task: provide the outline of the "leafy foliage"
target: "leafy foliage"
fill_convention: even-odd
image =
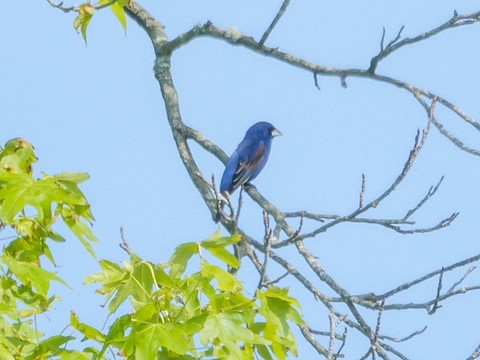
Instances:
[[[125,11],[125,6],[127,6],[130,0],[100,0],[97,7],[94,6],[88,2],[78,6],[77,12],[78,14],[74,22],[74,27],[76,31],[80,31],[86,44],[87,42],[87,30],[91,20],[97,9],[108,7],[111,9],[115,16],[122,26],[125,32],[127,28],[127,19]]]
[[[97,241],[89,225],[94,219],[89,205],[78,185],[89,178],[85,173],[67,173],[51,176],[45,174],[39,179],[33,177],[32,164],[37,161],[33,146],[24,140],[16,138],[8,142],[0,152],[0,216],[2,229],[15,233],[14,239],[4,247],[0,259],[0,359],[106,359],[106,351],[115,351],[127,359],[192,359],[207,358],[249,359],[253,357],[286,359],[289,353],[296,354],[296,343],[289,324],[303,324],[297,300],[289,296],[287,290],[276,287],[258,290],[253,297],[247,296],[241,282],[219,265],[238,268],[240,261],[226,249],[242,240],[239,234],[223,238],[218,231],[206,240],[180,244],[167,263],[155,264],[130,253],[130,259],[119,264],[106,260],[99,261],[100,272],[86,278],[85,284],[98,284],[101,288],[96,292],[105,296],[109,315],[114,320],[106,333],[80,321],[77,313],[71,312],[69,325],[86,340],[96,345],[80,350],[67,348],[74,336],[55,335],[47,338],[32,325],[35,316],[47,312],[58,297],[50,293],[52,280],[69,286],[56,274],[41,267],[44,256],[54,265],[54,257],[48,246],[49,241],[65,242],[64,238],[54,230],[54,226],[60,219],[82,243],[91,255],[96,256],[91,244]],[[118,314],[120,307],[129,302],[133,312],[126,314]]]
[[[0,359],[42,359],[59,351],[60,346],[69,341],[71,337],[57,336],[38,342],[43,335],[31,326],[33,316],[46,312],[59,297],[49,294],[51,282],[56,281],[68,286],[63,280],[54,273],[41,268],[41,257],[44,256],[54,264],[54,258],[49,249],[47,240],[65,241],[63,237],[52,229],[59,218],[65,223],[94,256],[90,243],[98,241],[87,224],[94,220],[88,202],[77,185],[89,178],[85,173],[68,173],[51,176],[44,174],[41,179],[34,178],[32,165],[37,161],[33,146],[24,139],[16,138],[7,142],[4,148],[0,150],[0,214],[1,226],[4,232],[8,230],[13,234],[13,240],[3,248],[0,258],[0,294],[2,301],[0,305]]]
[[[106,295],[110,314],[114,313],[129,298],[134,310],[132,314],[120,316],[112,325],[109,332],[97,342],[103,345],[102,354],[108,345],[121,349],[121,353],[129,359],[180,358],[210,358],[249,359],[255,353],[264,358],[286,358],[289,352],[296,353],[296,343],[288,323],[293,322],[299,324],[303,322],[297,310],[299,303],[288,295],[288,291],[275,287],[264,290],[258,290],[255,297],[250,298],[245,295],[242,283],[232,274],[207,260],[204,251],[230,266],[239,267],[238,260],[225,248],[240,241],[240,236],[222,237],[218,232],[208,239],[197,243],[186,243],[178,246],[168,263],[156,265],[141,259],[134,254],[130,254],[130,261],[119,265],[104,259],[100,263],[102,271],[85,279],[87,284],[96,283],[101,285],[99,292]],[[200,270],[186,276],[186,270],[194,256],[199,258]],[[95,339],[79,328],[77,323],[72,324],[88,338]]]

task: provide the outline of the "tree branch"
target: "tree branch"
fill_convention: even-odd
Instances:
[[[265,42],[274,28],[285,12],[290,2],[290,0],[284,0],[280,8],[272,22],[263,35],[260,40],[259,43],[260,46],[263,46]]]
[[[246,247],[246,253],[260,274],[260,284],[267,285],[267,269],[268,259],[271,259],[287,271],[277,281],[290,274],[330,312],[343,320],[347,326],[356,330],[367,338],[376,340],[372,343],[372,356],[379,356],[384,359],[388,359],[387,351],[403,359],[407,358],[395,349],[380,340],[387,339],[379,334],[379,319],[375,333],[358,310],[362,308],[385,311],[390,307],[374,303],[413,286],[421,281],[408,283],[381,296],[377,296],[373,299],[366,297],[352,296],[329,275],[322,268],[314,256],[304,245],[303,238],[312,237],[339,223],[347,221],[373,223],[398,231],[405,231],[396,226],[401,224],[410,225],[415,224],[408,218],[414,213],[435,193],[441,181],[402,219],[376,219],[358,218],[359,215],[375,207],[393,192],[406,176],[426,141],[432,123],[437,124],[434,114],[435,106],[438,102],[478,129],[478,123],[445,100],[431,93],[399,80],[375,74],[374,71],[355,69],[341,69],[321,66],[273,48],[264,47],[264,43],[271,32],[267,31],[259,42],[236,31],[219,29],[209,22],[195,27],[169,42],[162,25],[137,3],[133,2],[126,8],[127,13],[146,31],[152,42],[156,57],[154,71],[159,84],[164,101],[168,120],[180,157],[192,181],[202,197],[214,218],[217,212],[217,200],[211,184],[207,182],[196,164],[188,144],[189,139],[194,141],[225,163],[228,157],[220,148],[200,133],[184,124],[181,116],[178,95],[174,86],[170,66],[172,52],[196,38],[206,36],[223,40],[232,45],[240,45],[259,54],[273,58],[315,74],[338,77],[345,80],[347,76],[352,76],[374,80],[399,87],[413,94],[419,103],[427,110],[428,122],[425,132],[417,132],[415,143],[401,172],[389,188],[374,200],[364,205],[365,180],[362,180],[362,187],[358,209],[349,215],[342,217],[327,217],[306,212],[286,213],[279,210],[258,192],[255,186],[249,186],[244,190],[266,211],[264,219],[271,215],[276,223],[274,235],[281,229],[288,237],[286,244],[295,244],[298,252],[321,282],[325,284],[339,296],[339,301],[346,305],[354,319],[347,318],[336,310],[332,304],[338,299],[327,295],[322,292],[292,264],[273,250],[283,242],[273,243],[270,239],[272,231],[266,220],[265,228],[268,233],[263,244],[257,241],[245,233],[232,222],[225,218],[221,218],[222,224],[231,232],[239,232],[242,236],[242,242]],[[332,352],[325,349],[315,338],[307,326],[301,326],[300,330],[305,338],[321,356],[326,356]],[[303,218],[321,222],[328,219],[333,220],[311,233],[299,234],[303,223]],[[398,41],[402,32],[398,32],[397,38],[381,49],[382,59],[398,48],[407,44],[406,40]],[[286,219],[291,217],[301,217],[300,226],[297,231],[289,225]],[[446,298],[461,293],[460,289],[436,297],[437,303]],[[451,223],[457,215],[455,214],[436,225],[435,230]],[[254,249],[266,255],[263,264],[259,262]],[[285,10],[280,9],[276,17],[280,18]],[[423,277],[423,281],[433,276],[432,273]],[[276,23],[274,18],[271,26],[272,30]],[[429,106],[424,98],[432,100]],[[283,6],[288,7],[288,1],[284,1]],[[443,271],[453,270],[446,267]],[[475,289],[471,287],[467,291]]]
[[[378,55],[372,58],[369,70],[370,73],[374,73],[379,62],[397,50],[405,46],[420,42],[428,39],[444,31],[458,27],[477,23],[480,19],[480,12],[476,12],[466,15],[458,15],[456,11],[455,12],[451,19],[433,29],[429,30],[412,38],[406,38],[401,41],[398,41],[405,26],[402,26],[395,39],[390,42],[384,49],[383,46],[383,41],[385,33],[385,28],[383,32],[381,50]]]

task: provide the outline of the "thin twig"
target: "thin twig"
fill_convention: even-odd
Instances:
[[[435,187],[430,187],[429,191],[427,193],[421,201],[412,209],[408,211],[404,217],[404,219],[407,219],[412,215],[419,209],[436,193],[444,179],[444,176],[442,176],[439,181],[436,185]]]
[[[125,251],[130,257],[133,253],[125,237],[124,231],[123,227],[120,227],[120,236],[122,241],[119,245],[121,249]]]
[[[335,315],[333,311],[330,311],[329,316],[330,331],[329,338],[329,343],[327,360],[333,360],[333,355],[335,343],[335,332],[336,328],[335,323]]]
[[[397,41],[400,37],[403,27],[400,30],[395,41],[385,48],[381,50],[379,54],[372,58],[369,70],[373,74],[379,62],[401,47],[423,41],[439,33],[456,27],[474,24],[479,21],[479,12],[466,15],[459,15],[455,12],[452,18],[435,28],[412,38],[406,38],[401,41]]]
[[[382,75],[377,74],[367,70],[355,69],[347,69],[335,68],[317,65],[284,52],[280,51],[276,48],[270,48],[262,46],[251,37],[242,35],[233,37],[228,32],[215,27],[212,23],[208,22],[206,24],[196,26],[190,30],[182,34],[175,39],[168,43],[168,51],[172,51],[186,44],[196,38],[203,36],[209,36],[223,40],[235,45],[240,45],[250,50],[300,68],[313,73],[315,78],[319,73],[330,76],[337,76],[344,79],[348,76],[353,77],[360,77],[382,82],[399,87],[409,92],[418,99],[422,96],[432,99],[437,96],[437,101],[456,114],[463,120],[469,123],[480,131],[480,124],[447,100],[439,96],[408,83]],[[441,31],[460,26],[472,24],[476,22],[480,19],[480,12],[476,12],[468,15],[457,15],[454,22],[450,21],[426,33],[417,36],[411,39],[407,38],[392,45],[389,49],[385,49],[384,55],[389,54],[403,46],[407,45],[427,39]],[[438,122],[434,120],[434,125],[438,128],[440,132],[461,149],[480,156],[480,151],[467,146],[447,131],[440,127]],[[470,18],[471,21],[462,21]]]
[[[318,354],[323,356],[326,357],[328,356],[328,352],[315,338],[309,330],[309,327],[305,325],[300,325],[298,326],[301,332],[304,337],[317,352]]]
[[[338,350],[335,356],[335,359],[337,359],[344,356],[341,355],[341,352],[345,346],[347,337],[348,329],[346,326],[344,329],[344,332],[342,336],[342,341],[341,345]]]
[[[357,217],[358,215],[363,213],[372,208],[376,208],[380,202],[390,195],[405,178],[412,166],[425,143],[431,128],[435,106],[437,100],[435,97],[432,101],[430,108],[430,114],[426,129],[422,131],[421,136],[419,129],[417,132],[413,148],[410,152],[407,160],[405,163],[401,172],[394,181],[390,187],[379,196],[367,204],[362,208],[356,210],[350,214],[340,219],[335,220],[318,228],[311,232],[299,236],[294,240],[297,241],[313,237],[344,221],[349,221]],[[292,241],[283,241],[275,244],[275,247],[280,247],[289,245]]]
[[[78,12],[80,7],[76,5],[67,7],[68,6],[64,6],[64,2],[62,1],[58,3],[57,3],[52,0],[46,0],[51,6],[60,10],[64,12],[65,13],[74,12]],[[92,6],[95,10],[101,10],[101,9],[109,7],[118,1],[119,0],[110,0],[109,2]]]
[[[422,329],[414,332],[409,335],[402,338],[397,338],[384,335],[378,337],[383,340],[387,340],[398,343],[407,341],[416,336],[420,335],[424,333],[428,327],[426,326]]]
[[[238,229],[239,218],[243,203],[243,185],[239,190],[239,195],[237,211],[235,218],[235,229]]]
[[[437,301],[439,303],[451,297],[465,294],[469,292],[476,291],[480,290],[480,285],[476,285],[474,286],[470,286],[461,288],[452,292],[444,294],[438,297],[426,302],[422,303],[417,303],[409,302],[411,303],[392,304],[386,305],[384,310],[396,310],[396,311],[400,310],[421,309],[425,309],[428,313],[432,307]]]
[[[261,38],[259,42],[259,46],[263,46],[265,42],[274,28],[285,12],[290,2],[290,0],[284,0],[280,8],[272,22],[265,32]]]
[[[78,7],[76,6],[72,6],[68,7],[64,6],[64,5],[63,1],[58,3],[57,3],[52,0],[47,0],[47,1],[51,6],[60,10],[66,13],[73,12],[73,11],[77,12],[78,11]]]
[[[476,266],[473,266],[469,267],[463,276],[451,286],[447,293],[450,293],[456,290],[454,289],[461,284],[469,274],[473,272],[476,268]]]
[[[314,84],[315,87],[320,91],[321,91],[321,89],[318,82],[318,74],[317,72],[313,72]]]
[[[377,298],[380,300],[388,298],[398,293],[406,290],[418,284],[423,282],[428,279],[440,274],[442,272],[447,272],[466,265],[480,260],[480,254],[471,257],[463,260],[453,264],[434,271],[421,277],[417,279],[403,284],[381,295],[377,295]]]
[[[384,306],[385,304],[385,299],[383,299],[380,305],[380,309],[379,309],[375,331],[371,340],[371,349],[372,359],[375,359],[375,355],[380,346],[378,342],[378,340],[380,332],[382,318]]]
[[[359,205],[358,209],[362,209],[364,206],[364,199],[366,188],[366,179],[365,174],[362,174],[362,179],[361,190],[359,196]]]
[[[429,315],[431,315],[435,313],[441,306],[440,304],[439,306],[439,299],[441,295],[441,292],[443,284],[443,280],[444,268],[442,267],[440,274],[437,288],[437,292],[433,306],[428,312]]]
[[[288,271],[279,277],[271,281],[266,282],[265,285],[266,286],[268,287],[277,283],[289,275],[290,274]]]
[[[265,248],[264,257],[264,261],[262,267],[262,271],[259,282],[257,286],[257,290],[264,286],[267,280],[266,275],[267,270],[268,260],[270,256],[270,251],[271,237],[272,231],[270,228],[269,218],[268,213],[264,210],[263,209],[264,231],[265,229],[264,238],[264,244]]]

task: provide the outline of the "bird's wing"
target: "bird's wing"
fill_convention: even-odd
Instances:
[[[245,153],[240,159],[232,180],[232,192],[239,187],[251,180],[254,173],[262,163],[264,159],[265,155],[266,148],[264,143],[265,142],[261,141],[258,147],[255,148],[252,155],[248,157],[248,148],[244,149]]]

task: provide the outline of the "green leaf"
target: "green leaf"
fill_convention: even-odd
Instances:
[[[86,31],[95,11],[95,9],[91,4],[87,3],[86,3],[79,6],[77,18],[74,21],[74,27],[77,32],[80,27],[80,29],[81,33],[84,40],[87,45],[87,40]]]
[[[212,276],[217,280],[219,290],[223,291],[232,292],[236,292],[242,290],[242,283],[234,276],[228,272],[215,265],[204,263],[202,266],[202,273],[205,277]]]
[[[128,5],[130,0],[118,0],[109,6],[112,11],[122,26],[124,30],[125,34],[127,30],[127,22],[126,13],[124,8]],[[105,5],[111,2],[111,0],[100,0],[99,5]]]
[[[94,283],[108,284],[116,282],[122,279],[124,272],[121,267],[117,264],[108,260],[101,260],[100,265],[102,272],[89,276],[85,279],[83,283],[87,285]]]
[[[125,341],[125,334],[127,330],[131,323],[131,315],[129,314],[118,317],[110,327],[101,351],[100,351],[98,357],[102,356],[109,346],[113,345],[121,349]]]
[[[85,336],[84,340],[90,339],[95,340],[101,343],[103,343],[105,339],[105,335],[93,327],[86,324],[80,322],[78,317],[74,311],[71,311],[70,320],[72,327],[79,331],[81,333]]]
[[[148,323],[135,326],[132,330],[132,334],[126,340],[124,348],[125,353],[129,355],[135,355],[134,358],[140,360],[156,359],[160,347],[163,346],[177,354],[182,355],[189,351],[189,346],[183,339],[184,335],[181,330],[175,328],[175,324],[169,323],[165,324],[159,323]]]
[[[16,138],[7,142],[4,149],[0,153],[0,172],[4,171],[9,172],[26,174],[28,175],[32,173],[32,164],[38,161],[37,157],[35,155],[33,146],[25,140],[21,138]]]
[[[240,266],[240,261],[232,254],[227,250],[223,248],[210,248],[209,251],[211,254],[223,262],[232,267],[238,269]]]
[[[98,243],[99,241],[94,234],[90,227],[75,216],[71,216],[71,210],[64,208],[62,211],[62,216],[65,222],[71,230],[81,242],[83,245],[92,256],[92,257],[96,258],[96,256],[92,246],[89,242]]]
[[[177,285],[175,281],[162,269],[157,266],[156,265],[153,269],[155,276],[156,282],[164,286],[171,287],[176,287]]]
[[[219,230],[213,234],[210,238],[201,242],[200,245],[207,250],[214,256],[223,262],[230,266],[235,268],[239,268],[240,264],[239,260],[235,256],[225,249],[225,247],[238,243],[241,239],[241,235],[237,234],[227,237],[221,237],[221,231]]]
[[[221,234],[221,230],[218,230],[207,239],[201,242],[201,246],[206,249],[217,248],[224,248],[230,245],[237,244],[241,239],[241,235],[239,234],[234,234],[230,236],[226,237],[222,237]]]
[[[32,206],[37,212],[38,222],[48,224],[52,217],[52,202],[80,205],[87,205],[86,199],[72,192],[67,191],[59,186],[54,178],[46,177],[40,180],[37,180],[26,174],[10,173],[4,173],[0,175],[0,191],[1,211],[0,218],[3,223],[11,223],[15,216],[27,206]]]
[[[70,341],[76,339],[72,336],[68,336],[56,335],[58,336],[53,336],[47,339],[40,342],[36,347],[32,354],[33,355],[25,360],[34,359],[39,359],[44,357],[42,356],[48,356],[53,354],[57,354],[60,350],[60,347]]]
[[[193,242],[189,242],[177,246],[172,256],[169,261],[169,263],[171,266],[170,272],[170,276],[174,278],[180,277],[184,272],[187,266],[190,259],[194,254],[198,254],[199,249],[197,243]]]
[[[127,30],[127,20],[125,11],[124,6],[126,6],[125,1],[117,1],[110,6],[110,7],[116,17],[122,26],[124,30],[125,34]]]
[[[104,272],[88,277],[84,282],[87,284],[98,282],[104,285],[101,292],[108,294],[108,298],[112,298],[109,307],[109,312],[114,313],[120,305],[124,303],[130,295],[137,301],[141,303],[146,303],[152,299],[153,286],[157,284],[158,280],[156,276],[157,272],[154,265],[148,262],[141,261],[132,266],[129,262],[124,262],[124,269],[109,261],[103,260],[100,264]],[[166,281],[164,277],[163,281]]]
[[[228,313],[210,314],[206,321],[203,329],[200,333],[200,339],[203,345],[220,342],[227,349],[229,354],[228,358],[233,359],[243,359],[243,353],[240,344],[244,343],[255,344],[269,345],[271,342],[254,333],[249,329],[245,327],[245,318],[241,313],[229,312]]]
[[[12,258],[1,256],[0,261],[4,263],[15,276],[24,284],[31,284],[41,296],[47,297],[51,281],[57,281],[70,288],[68,284],[56,275],[41,268],[36,264],[24,262],[20,262]]]
[[[88,173],[76,173],[67,172],[63,173],[55,174],[54,178],[60,181],[68,183],[72,183],[79,184],[89,179],[90,177]]]
[[[265,327],[263,333],[264,337],[272,341],[271,349],[277,358],[286,358],[288,352],[292,352],[295,356],[297,352],[295,337],[287,321],[292,321],[298,324],[305,324],[298,312],[294,307],[299,305],[298,301],[288,295],[288,290],[275,287],[269,289],[257,292],[257,296],[261,303],[259,313],[266,319]]]
[[[276,286],[273,286],[264,291],[264,296],[271,298],[276,298],[295,306],[300,307],[300,304],[298,300],[288,295],[288,289],[282,288]]]

